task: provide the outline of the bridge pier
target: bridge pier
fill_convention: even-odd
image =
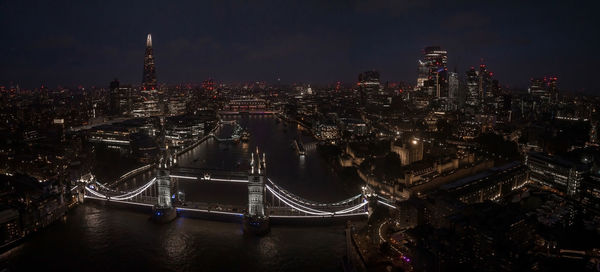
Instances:
[[[171,184],[169,167],[172,165],[172,161],[171,157],[167,153],[168,151],[166,145],[163,152],[163,156],[159,162],[158,174],[156,178],[157,196],[158,203],[153,208],[152,220],[158,223],[166,223],[171,221],[176,218],[177,214],[176,210],[173,208],[171,200]],[[163,120],[161,118],[161,123]]]
[[[248,176],[248,210],[246,214],[244,214],[243,225],[244,232],[259,235],[267,234],[270,230],[270,223],[268,213],[265,212],[265,190],[266,162],[265,155],[263,152],[262,161],[257,147],[256,154],[256,161],[255,158],[255,154],[252,152],[251,167]]]

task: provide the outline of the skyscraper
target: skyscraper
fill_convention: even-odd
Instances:
[[[438,97],[447,89],[447,51],[438,46],[429,46],[424,49],[423,54],[423,60],[419,60],[418,71],[417,88],[421,90],[427,90],[430,95],[434,95]]]
[[[378,93],[381,89],[380,80],[380,76],[379,72],[372,70],[374,71],[366,71],[358,75],[358,79],[357,86],[360,93],[361,99],[364,104],[369,98]]]
[[[558,96],[558,92],[557,83],[558,77],[552,77],[536,78],[532,78],[530,88],[529,86],[528,92],[534,97],[538,98],[543,101],[546,102],[556,101]]]
[[[450,72],[449,75],[449,80],[448,86],[449,84],[448,93],[448,98],[452,99],[456,99],[458,97],[459,81],[458,77],[458,73],[454,72]]]
[[[156,77],[154,57],[153,55],[152,40],[151,34],[148,34],[147,39],[145,55],[144,62],[144,68],[142,84],[142,88],[146,90],[153,90],[157,88],[157,81]]]
[[[475,67],[471,67],[466,73],[466,80],[467,94],[466,101],[468,105],[475,106],[479,104],[480,100],[480,94],[478,86],[479,86],[479,77],[477,71],[473,68]]]

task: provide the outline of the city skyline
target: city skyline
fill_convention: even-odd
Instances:
[[[419,271],[600,271],[600,184],[600,96],[595,81],[595,64],[599,61],[596,8],[590,3],[463,1],[310,1],[224,1],[158,3],[153,1],[117,2],[112,0],[76,2],[0,2],[0,179],[0,271],[38,271],[40,262],[50,271],[303,271],[409,272]]]
[[[357,72],[374,69],[380,72],[384,81],[401,81],[416,85],[417,62],[424,47],[438,45],[448,51],[448,69],[463,77],[469,67],[485,63],[503,85],[523,89],[528,86],[530,78],[546,76],[559,76],[561,89],[594,93],[593,66],[598,57],[590,53],[599,43],[592,30],[596,17],[586,16],[591,9],[547,3],[529,3],[525,6],[492,3],[484,5],[465,2],[454,4],[435,3],[394,5],[384,1],[376,1],[367,5],[356,2],[329,4],[302,2],[281,6],[261,2],[254,5],[231,5],[227,3],[213,3],[204,6],[202,15],[194,16],[195,4],[164,8],[158,5],[119,5],[115,3],[65,5],[61,3],[51,7],[41,4],[29,9],[20,3],[2,3],[2,14],[6,43],[0,45],[7,56],[0,66],[0,85],[18,84],[26,88],[61,85],[105,87],[106,83],[115,77],[126,83],[137,83],[143,51],[139,46],[147,32],[155,37],[156,64],[161,67],[160,82],[170,84],[193,82],[198,83],[207,78],[213,78],[225,82],[259,81],[292,83],[299,82],[318,83],[355,82]],[[115,20],[104,21],[96,10],[111,11]],[[302,20],[302,25],[289,23],[287,19]],[[137,20],[142,16],[152,16],[153,20]],[[559,14],[562,20],[554,20]],[[49,14],[63,15],[54,17]]]

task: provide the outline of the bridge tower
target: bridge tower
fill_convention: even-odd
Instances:
[[[262,155],[262,159],[257,148],[255,153],[252,153],[248,178],[248,210],[244,217],[244,231],[260,235],[265,234],[269,231],[269,217],[265,210],[265,192],[266,164],[265,152]]]
[[[154,221],[163,223],[173,220],[177,214],[171,203],[171,186],[170,173],[169,169],[173,163],[173,159],[169,154],[168,147],[165,143],[163,132],[163,138],[161,152],[162,150],[162,156],[159,161],[159,167],[156,178],[156,182],[158,193],[157,204],[154,206],[152,218]],[[164,132],[164,117],[161,117],[161,123]]]

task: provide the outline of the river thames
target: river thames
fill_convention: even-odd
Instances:
[[[137,271],[149,270],[194,271],[341,271],[341,258],[345,253],[345,237],[342,225],[274,225],[268,235],[261,237],[243,235],[241,223],[223,222],[184,218],[178,218],[169,224],[159,225],[150,222],[148,214],[104,206],[99,204],[87,203],[69,212],[65,219],[36,234],[20,245],[0,255],[1,266],[13,271],[30,271],[34,269],[100,271],[122,270]],[[291,142],[298,136],[298,126],[290,124],[286,125],[269,116],[246,116],[234,118],[252,134],[248,143],[220,143],[215,140],[208,140],[178,159],[180,165],[238,171],[242,171],[248,168],[250,154],[258,146],[261,152],[265,152],[267,160],[267,176],[279,185],[304,198],[322,202],[331,202],[344,199],[357,194],[359,186],[340,179],[314,148],[308,148],[306,156],[300,157],[291,147]],[[204,184],[197,182],[181,182],[179,188],[190,201],[243,205],[248,201],[245,185],[226,185]],[[306,145],[311,146],[311,137],[303,136]],[[229,128],[224,127],[220,133],[227,134]]]

